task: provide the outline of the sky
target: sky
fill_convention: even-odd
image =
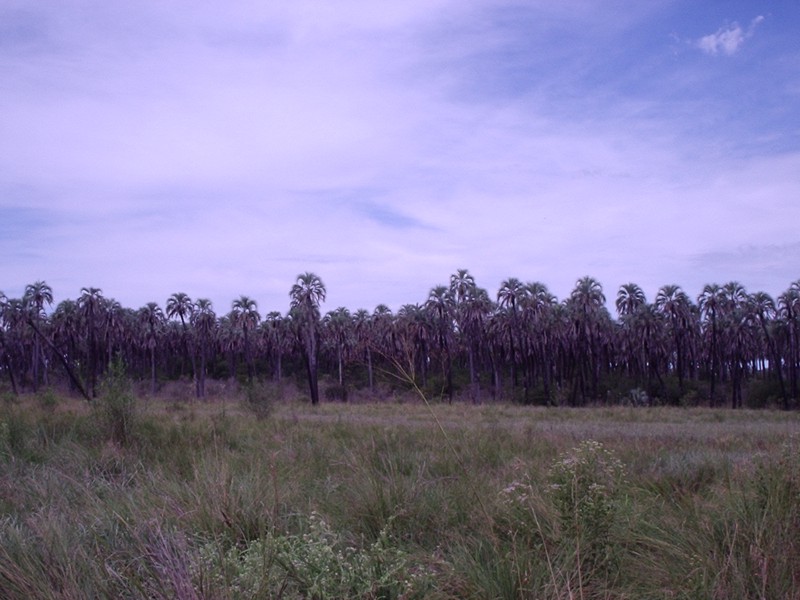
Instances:
[[[220,315],[242,294],[255,299],[262,314],[289,310],[289,290],[300,273],[315,272],[328,288],[323,312],[343,305],[351,310],[425,302],[430,290],[464,267],[492,297],[507,278],[544,282],[559,299],[567,298],[578,278],[588,275],[600,281],[611,304],[621,284],[638,282],[651,302],[660,286],[677,283],[694,299],[708,283],[740,282],[749,290],[777,295],[800,275],[800,2],[786,1],[446,0],[360,0],[271,2],[0,0],[0,289],[9,297],[21,297],[26,285],[42,279],[53,288],[56,304],[94,286],[130,309],[165,300],[176,291],[211,300]]]

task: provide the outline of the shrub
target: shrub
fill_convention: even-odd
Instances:
[[[587,440],[555,462],[550,472],[550,496],[558,515],[560,527],[560,544],[567,557],[574,559],[578,574],[589,574],[607,581],[616,569],[612,532],[619,515],[621,488],[624,477],[624,469],[621,462],[599,442]]]
[[[324,394],[327,401],[338,401],[347,402],[348,398],[348,392],[346,386],[337,384],[326,387]]]
[[[51,388],[46,388],[36,394],[36,401],[40,408],[45,412],[53,412],[58,404],[57,396]]]
[[[9,424],[4,420],[0,420],[0,458],[11,457],[11,436]]]
[[[271,414],[278,392],[274,389],[261,382],[251,382],[244,386],[244,402],[246,407],[255,415],[258,420],[266,419]]]
[[[301,534],[272,534],[249,542],[244,548],[235,546],[220,554],[218,542],[210,543],[200,548],[201,572],[209,590],[228,589],[234,598],[271,597],[271,593],[281,596],[327,599],[350,598],[402,598],[423,597],[424,592],[430,585],[430,575],[424,569],[414,568],[407,554],[390,543],[388,532],[391,522],[381,531],[380,537],[371,545],[361,549],[349,544],[338,534],[334,533],[324,519],[315,512],[306,521],[307,531]]]
[[[118,357],[110,365],[108,370],[101,383],[99,399],[95,403],[95,409],[106,434],[110,440],[121,446],[127,445],[131,440],[136,414],[136,401],[131,382],[127,375],[123,361]]]
[[[639,387],[629,390],[628,394],[623,403],[626,405],[637,407],[650,406],[651,401],[648,393]]]

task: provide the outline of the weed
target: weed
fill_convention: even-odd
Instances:
[[[575,571],[578,577],[577,584],[581,587],[587,583],[586,576],[598,579],[605,585],[611,580],[619,566],[614,550],[615,546],[612,531],[619,517],[621,492],[624,484],[624,467],[617,457],[599,442],[590,440],[582,443],[555,462],[550,472],[550,496],[558,515],[560,527],[560,546],[569,561],[574,560]]]
[[[413,566],[407,554],[392,544],[389,534],[390,521],[374,543],[364,548],[347,543],[343,537],[333,532],[328,523],[318,514],[313,512],[305,521],[305,532],[297,534],[272,534],[253,540],[243,547],[233,546],[220,556],[218,543],[207,543],[200,551],[202,567],[199,571],[210,581],[212,589],[228,589],[235,598],[261,597],[270,593],[322,600],[344,598],[405,598],[420,597],[431,586],[430,574],[423,569]]]

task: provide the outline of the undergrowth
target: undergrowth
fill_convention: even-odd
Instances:
[[[751,413],[746,415],[661,408],[569,411],[506,406],[324,405],[312,410],[300,403],[271,403],[265,418],[257,419],[246,405],[191,404],[182,408],[137,403],[120,372],[106,381],[104,410],[88,410],[69,397],[43,403],[35,397],[0,406],[0,597],[9,599],[85,597],[120,598],[800,598],[800,445],[796,436],[800,423],[794,414]]]

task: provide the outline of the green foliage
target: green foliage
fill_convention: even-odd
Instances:
[[[131,381],[128,377],[124,363],[120,358],[116,358],[110,365],[101,383],[99,399],[95,403],[96,415],[108,439],[121,446],[125,446],[130,443],[135,425],[137,404]]]
[[[500,575],[506,592],[493,594],[509,597],[591,597],[594,593],[603,596],[618,580],[621,563],[621,543],[626,534],[621,518],[622,496],[625,484],[623,464],[598,441],[586,441],[556,459],[548,471],[547,486],[540,486],[536,482],[539,478],[525,470],[500,492],[496,526],[501,545],[500,551],[489,553],[487,567]]]
[[[624,400],[624,404],[636,407],[645,407],[650,405],[651,399],[645,390],[637,387],[629,391],[628,394]]]
[[[621,461],[599,442],[590,440],[584,442],[560,458],[550,470],[550,496],[559,518],[561,544],[570,556],[574,555],[576,567],[580,572],[600,575],[605,579],[613,575],[618,566],[615,562],[613,529],[619,518],[625,471]]]
[[[243,385],[244,397],[245,406],[255,415],[258,420],[262,420],[268,418],[271,413],[279,395],[279,390],[275,387],[259,381],[253,381]]]
[[[348,398],[348,393],[347,386],[336,384],[328,385],[325,389],[324,394],[326,401],[336,401],[347,402]]]
[[[243,404],[195,403],[175,412],[172,402],[153,400],[140,408],[128,445],[104,443],[107,429],[97,430],[98,415],[76,399],[60,398],[59,411],[48,412],[29,394],[16,405],[0,408],[0,597],[9,599],[73,597],[124,598],[476,598],[796,598],[800,581],[800,455],[796,436],[800,418],[796,413],[667,408],[548,409],[500,404],[482,407],[414,404],[323,404],[311,413],[298,400],[275,403],[268,421],[258,422]]]
[[[53,412],[56,408],[58,404],[58,399],[52,388],[47,388],[40,391],[36,394],[36,399],[39,406],[42,410],[49,412]]]
[[[782,393],[779,381],[776,379],[754,379],[747,384],[745,395],[745,404],[747,408],[759,409],[769,407],[776,407],[782,405]]]
[[[285,570],[287,576],[297,587],[303,596],[317,598],[404,598],[420,596],[427,584],[425,571],[412,568],[413,564],[406,553],[392,543],[389,533],[391,521],[386,524],[373,544],[361,549],[348,543],[342,536],[333,532],[328,524],[319,514],[312,513],[308,520],[307,531],[301,535],[280,536],[275,539],[276,562]]]
[[[11,434],[8,422],[4,420],[0,420],[0,459],[10,458],[11,454]]]
[[[422,597],[431,584],[430,573],[413,565],[409,555],[395,546],[389,535],[390,521],[373,544],[360,548],[347,542],[341,535],[335,533],[319,514],[313,512],[305,521],[305,532],[296,534],[270,534],[251,541],[243,547],[234,546],[221,553],[218,542],[207,543],[199,550],[200,562],[196,570],[210,590],[227,589],[232,598],[247,598],[284,596],[320,599],[359,598],[409,598]]]

